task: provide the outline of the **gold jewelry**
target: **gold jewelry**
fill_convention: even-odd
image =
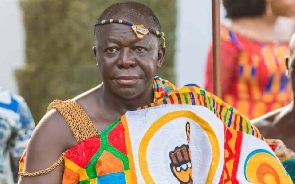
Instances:
[[[21,177],[31,177],[38,176],[44,174],[46,174],[50,172],[55,169],[55,168],[61,164],[64,159],[64,157],[65,153],[62,153],[62,155],[60,157],[54,164],[47,168],[43,170],[34,172],[20,172],[17,174]]]
[[[138,38],[142,39],[145,35],[149,33],[149,30],[146,28],[141,24],[139,25],[134,25],[130,26],[132,27],[132,29]]]

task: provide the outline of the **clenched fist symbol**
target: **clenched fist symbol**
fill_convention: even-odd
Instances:
[[[175,177],[179,180],[181,184],[191,184],[193,183],[192,176],[192,167],[191,158],[190,149],[188,145],[183,145],[175,148],[174,151],[169,152],[169,156],[171,161],[170,166],[171,170]],[[187,139],[189,143],[190,135],[190,127],[188,122],[186,125],[186,126]]]

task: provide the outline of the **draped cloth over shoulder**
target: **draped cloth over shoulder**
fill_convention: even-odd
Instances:
[[[80,141],[74,146],[66,150],[64,158],[65,167],[62,184],[87,183],[185,183],[211,183],[215,184],[222,183],[282,183],[287,184],[292,182],[288,174],[275,154],[264,140],[258,130],[241,114],[218,98],[195,85],[190,85],[177,89],[171,83],[156,76],[154,84],[155,98],[154,103],[129,111],[120,118],[109,125],[103,132]],[[81,124],[81,120],[74,122]]]
[[[93,136],[97,136],[98,134],[97,130],[96,129],[91,121],[85,112],[78,103],[69,100],[65,101],[58,100],[54,100],[49,106],[47,110],[48,111],[52,109],[57,109],[66,120],[75,138],[78,142],[86,139]]]
[[[91,121],[85,112],[78,103],[69,100],[65,101],[58,100],[54,100],[53,102],[48,105],[47,111],[51,110],[52,109],[56,109],[66,120],[77,142],[81,141],[93,136],[97,136],[98,134],[97,130],[96,129]],[[57,160],[54,164],[43,170],[34,172],[20,172],[19,174],[22,176],[37,176],[43,174],[45,174],[51,171],[56,168],[59,164],[61,164],[64,159],[64,153],[62,153],[61,157],[57,159]],[[20,170],[22,170],[24,166],[24,161],[26,157],[25,158],[26,151],[25,153],[21,159],[20,164]]]

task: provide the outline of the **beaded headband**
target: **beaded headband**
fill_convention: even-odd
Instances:
[[[142,24],[138,25],[134,25],[134,24],[128,21],[119,19],[110,19],[108,20],[102,20],[102,21],[95,24],[94,26],[101,25],[109,24],[111,23],[115,23],[122,24],[130,26],[138,38],[142,39],[143,37],[149,33],[151,33],[157,36],[158,37],[163,39],[163,48],[165,48],[166,47],[165,36],[164,32],[161,32],[152,28],[145,28]]]

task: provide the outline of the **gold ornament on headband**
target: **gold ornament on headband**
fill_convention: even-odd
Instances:
[[[145,35],[149,33],[149,30],[146,28],[141,24],[139,25],[134,25],[130,26],[132,27],[132,29],[136,35],[138,39],[139,38],[142,39]]]

